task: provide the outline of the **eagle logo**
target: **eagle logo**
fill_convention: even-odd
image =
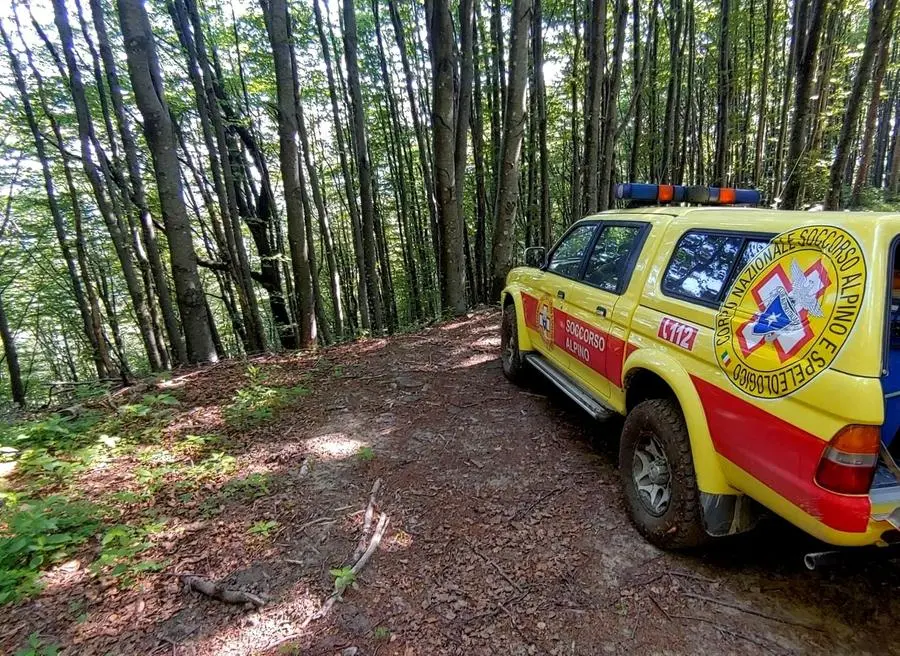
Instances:
[[[738,329],[738,341],[744,356],[748,356],[765,344],[773,345],[780,361],[784,363],[802,349],[814,336],[808,321],[809,317],[822,317],[821,297],[831,284],[826,270],[820,259],[804,271],[795,258],[791,263],[789,277],[780,264],[750,290],[760,310]]]

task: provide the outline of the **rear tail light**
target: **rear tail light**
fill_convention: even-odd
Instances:
[[[880,429],[875,426],[850,425],[844,428],[834,437],[824,452],[817,471],[816,480],[820,486],[831,491],[843,494],[867,494],[871,486],[878,459],[880,444]]]

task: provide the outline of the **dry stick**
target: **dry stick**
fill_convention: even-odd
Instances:
[[[785,618],[767,614],[763,612],[737,604],[720,600],[710,597],[689,592],[682,592],[684,596],[730,608],[767,619],[789,625],[803,628],[815,631],[823,631],[820,627],[813,626],[805,623],[793,621]]]
[[[761,647],[774,654],[780,653],[774,649],[771,644],[768,644],[762,640],[746,634],[735,631],[707,618],[696,616],[673,614],[667,615],[672,619],[678,619],[695,621],[708,624],[721,632],[746,641]]]
[[[379,478],[375,480],[371,491],[368,504],[365,513],[362,532],[357,546],[351,558],[352,561],[357,561],[366,549],[366,544],[371,528],[374,512],[374,508],[376,501],[376,497],[382,485],[382,480]]]
[[[195,590],[205,595],[223,602],[231,604],[238,604],[249,603],[258,608],[264,605],[265,601],[258,596],[250,593],[238,590],[228,589],[219,584],[214,583],[210,581],[194,575],[181,575],[181,579],[189,590]]]
[[[368,547],[351,568],[351,573],[354,577],[363,569],[378,547],[382,539],[388,523],[389,519],[387,515],[382,513],[380,517],[371,541]],[[314,620],[319,619],[327,615],[336,602],[340,599],[343,590],[335,590],[318,611],[310,615],[299,627],[305,628]]]
[[[467,540],[466,541],[471,550],[478,556],[484,560],[489,564],[509,583],[520,593],[523,592],[520,586],[512,579],[492,560],[477,550],[473,544]]]

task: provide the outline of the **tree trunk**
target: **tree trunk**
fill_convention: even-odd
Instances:
[[[600,161],[600,172],[598,209],[602,211],[608,209],[612,190],[614,163],[614,150],[616,138],[617,108],[620,84],[622,74],[626,24],[628,16],[628,7],[627,0],[616,0],[615,11],[615,27],[613,61],[613,65],[608,84],[606,109],[602,134],[602,157]],[[677,102],[673,100],[673,115],[678,111]],[[673,117],[672,131],[671,135],[674,145],[675,130]],[[673,90],[673,99],[675,95]]]
[[[856,136],[857,125],[865,91],[872,77],[873,67],[888,16],[894,10],[886,8],[888,0],[873,0],[869,17],[866,41],[854,78],[852,88],[843,111],[843,120],[830,171],[828,192],[825,203],[826,209],[839,209],[842,205],[842,194],[845,182],[844,176],[853,142]]]
[[[890,46],[896,6],[896,0],[886,0],[884,11],[885,15],[880,37],[878,50],[875,61],[869,103],[865,119],[861,148],[860,161],[852,191],[850,205],[855,207],[860,205],[863,186],[868,183],[869,171],[872,160],[876,122],[878,110],[881,103],[881,88],[888,64]]]
[[[443,310],[454,315],[462,314],[466,308],[463,231],[458,192],[460,188],[456,181],[456,172],[460,169],[458,157],[465,157],[465,135],[461,144],[455,140],[455,130],[463,125],[455,120],[453,78],[455,69],[453,35],[453,22],[448,0],[433,0],[430,10],[429,39],[432,58],[433,84],[433,100],[432,117],[435,187],[439,224],[441,231],[441,293]],[[471,48],[471,17],[462,28],[467,32],[468,47]],[[471,69],[463,74],[471,90]],[[462,108],[462,98],[460,98],[460,113],[467,110]],[[471,6],[468,0],[464,0],[463,5]],[[461,95],[465,81],[461,80]],[[468,56],[471,66],[471,51]],[[461,145],[462,153],[456,148]]]
[[[717,102],[716,141],[713,174],[713,183],[722,186],[726,186],[729,143],[729,113],[731,101],[731,89],[730,4],[730,0],[720,0],[720,37],[718,53]]]
[[[0,340],[2,340],[7,369],[10,377],[10,386],[13,402],[24,408],[26,402],[25,389],[23,384],[16,346],[9,324],[3,298],[0,291]]]
[[[547,143],[547,121],[546,92],[543,68],[544,64],[543,25],[542,0],[534,0],[532,23],[532,35],[533,77],[534,85],[532,92],[536,97],[536,116],[532,119],[537,121],[537,136],[540,159],[539,193],[539,207],[538,214],[540,229],[540,237],[539,244],[549,249],[551,245],[551,224],[549,210],[549,155]]]
[[[502,167],[494,210],[494,239],[492,248],[491,299],[497,300],[505,284],[506,276],[512,265],[515,240],[514,227],[519,196],[519,172],[521,148],[525,128],[524,99],[528,65],[528,29],[530,21],[531,0],[514,0],[513,7],[510,49],[510,71],[504,122],[502,154]]]
[[[583,177],[584,193],[582,214],[591,214],[597,211],[599,198],[598,193],[598,181],[600,142],[600,127],[603,104],[603,79],[606,62],[606,32],[607,0],[593,0],[591,16],[588,33],[588,69],[586,86],[587,92],[585,104],[584,172]],[[504,138],[508,134],[505,129]]]
[[[288,239],[296,297],[299,348],[311,348],[316,345],[317,331],[313,282],[303,213],[299,153],[296,139],[298,130],[295,98],[297,94],[292,65],[288,27],[289,16],[286,0],[263,0],[263,11],[272,51],[276,77],[279,144],[280,159],[287,214]]]
[[[348,160],[343,130],[343,121],[340,115],[337,92],[331,60],[331,48],[324,30],[321,11],[317,0],[312,0],[317,29],[325,65],[332,111],[334,133],[335,133],[345,192],[351,221],[351,227],[357,268],[359,273],[357,290],[358,298],[358,308],[362,328],[367,331],[370,327],[369,305],[364,272],[365,268],[365,258],[362,239],[362,227],[355,199],[356,195],[353,185],[353,179]]]
[[[480,29],[475,29],[474,34],[473,47],[474,51],[473,66],[474,88],[474,104],[471,121],[471,125],[476,191],[475,201],[476,217],[475,240],[474,249],[476,290],[475,295],[476,302],[486,302],[487,272],[486,235],[487,219],[487,193],[485,163],[484,114],[481,69],[482,56],[484,47]],[[475,2],[476,28],[480,22],[478,8],[481,2]]]
[[[50,167],[50,161],[45,149],[45,139],[39,128],[24,79],[19,60],[15,54],[9,36],[0,22],[0,30],[13,73],[25,117],[34,141],[37,156],[41,165],[44,187],[58,243],[65,262],[69,279],[82,321],[83,331],[91,347],[93,359],[99,378],[108,377],[108,356],[104,358],[94,330],[94,323],[74,257],[69,246],[65,223],[60,206]]]
[[[343,0],[345,58],[348,77],[348,85],[351,101],[351,120],[354,150],[360,183],[360,192],[364,262],[364,272],[367,293],[371,309],[372,329],[377,334],[381,334],[384,328],[384,312],[377,267],[377,262],[374,207],[371,166],[368,151],[368,143],[363,102],[360,83],[357,38],[358,40],[354,0]]]
[[[92,121],[80,73],[80,66],[75,53],[73,37],[64,0],[53,0],[54,15],[61,42],[69,78],[69,89],[75,107],[83,168],[94,194],[99,211],[106,224],[122,269],[151,370],[162,370],[162,361],[147,302],[135,271],[131,251],[109,204],[107,196],[107,187],[93,159],[93,148],[103,157],[93,130]]]
[[[797,29],[797,62],[794,111],[794,117],[791,126],[787,162],[792,167],[785,185],[782,202],[785,209],[797,209],[802,201],[800,192],[805,176],[805,168],[807,133],[807,127],[810,111],[810,96],[824,18],[829,0],[798,0],[799,8],[796,19]],[[809,12],[809,29],[805,29],[807,18]]]
[[[767,127],[767,115],[768,91],[772,37],[774,26],[774,0],[766,0],[765,13],[765,25],[764,52],[762,68],[760,72],[760,88],[757,111],[757,123],[754,156],[754,165],[752,183],[757,188],[762,188],[763,161]]]
[[[168,240],[173,279],[175,283],[176,297],[186,341],[187,354],[189,362],[216,362],[218,358],[209,327],[205,295],[199,275],[183,193],[174,132],[165,99],[156,48],[147,14],[142,0],[119,0],[118,9],[128,63],[129,72],[137,104],[144,121],[143,128],[153,161],[166,235]]]

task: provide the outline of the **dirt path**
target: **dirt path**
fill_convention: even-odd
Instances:
[[[801,555],[820,546],[778,521],[711,551],[687,555],[663,553],[647,544],[630,525],[621,505],[615,461],[617,426],[593,424],[557,394],[540,386],[525,392],[505,382],[498,361],[497,314],[490,312],[430,329],[424,333],[337,347],[314,357],[271,357],[254,363],[286,384],[304,383],[312,390],[287,412],[251,430],[227,433],[220,411],[242,383],[245,364],[231,363],[193,373],[173,382],[183,403],[173,433],[225,432],[231,436],[238,477],[265,476],[266,487],[252,499],[224,500],[211,517],[203,503],[178,507],[153,548],[171,561],[167,570],[121,592],[85,576],[58,574],[42,595],[0,617],[0,649],[14,650],[34,630],[77,653],[192,654],[397,654],[810,653],[900,653],[893,636],[900,619],[900,565],[887,562],[854,562],[811,574],[803,568]],[[329,570],[346,562],[358,540],[369,491],[377,478],[384,480],[376,508],[391,518],[380,549],[328,617],[300,627],[332,591]],[[271,599],[259,612],[223,604],[182,589],[174,573],[192,572]],[[261,520],[277,522],[278,529],[266,539],[247,534],[247,527]],[[124,463],[117,485],[129,484]]]

